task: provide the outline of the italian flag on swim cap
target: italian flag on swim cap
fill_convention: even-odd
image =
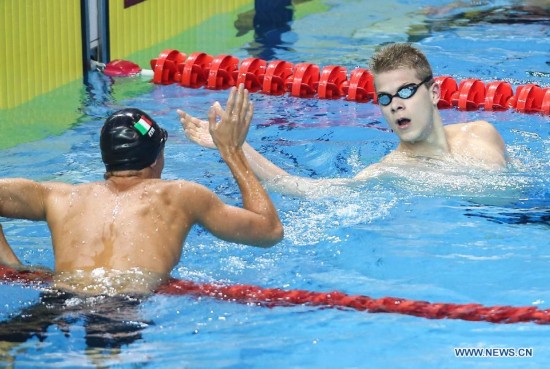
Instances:
[[[152,129],[152,124],[145,116],[141,116],[139,120],[139,121],[134,124],[134,128],[139,131],[142,135],[146,135],[147,134],[151,137],[154,133],[154,129]]]

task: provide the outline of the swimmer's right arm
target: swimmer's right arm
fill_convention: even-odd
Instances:
[[[40,183],[25,179],[17,178],[10,178],[8,179],[0,179],[0,216],[10,218],[34,220],[46,220],[45,199],[49,191],[48,187]]]
[[[8,179],[0,179],[0,216],[10,218],[34,220],[46,220],[46,211],[45,207],[46,199],[50,192],[50,185],[43,184],[25,179],[12,178]],[[47,272],[51,272],[47,267],[24,265],[19,260],[8,243],[3,233],[1,225],[0,226],[0,264],[6,265],[21,270]]]

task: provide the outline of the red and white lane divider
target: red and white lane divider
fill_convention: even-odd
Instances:
[[[249,92],[258,92],[271,95],[279,95],[288,94],[295,97],[329,99],[343,98],[349,101],[364,102],[370,101],[377,103],[373,77],[369,70],[362,68],[353,69],[349,74],[345,67],[333,65],[323,67],[310,63],[302,63],[294,64],[283,60],[267,61],[257,58],[247,58],[241,61],[236,57],[225,54],[214,56],[201,52],[196,52],[189,55],[174,49],[168,49],[150,61],[151,70],[141,69],[137,64],[123,60],[114,60],[106,65],[103,72],[107,75],[115,77],[141,75],[151,79],[153,83],[164,85],[175,83],[188,88],[226,89],[244,83]],[[434,78],[441,88],[441,97],[438,108],[456,108],[460,110],[482,110],[493,111],[513,109],[522,113],[538,113],[550,116],[550,88],[543,88],[535,84],[520,85],[515,88],[507,81],[493,81],[485,82],[475,78],[464,79],[459,82],[449,76],[439,76]]]

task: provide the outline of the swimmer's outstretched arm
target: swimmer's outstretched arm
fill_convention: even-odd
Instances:
[[[248,160],[253,171],[259,179],[265,183],[270,190],[286,194],[300,196],[308,196],[319,192],[320,187],[337,186],[343,185],[346,186],[355,182],[359,178],[337,178],[315,179],[292,175],[287,172],[270,161],[258,152],[246,142],[243,142],[242,148]],[[208,148],[215,149],[216,145],[213,140],[209,130],[209,123],[184,112],[179,109],[180,121],[189,140],[203,147]]]
[[[0,226],[0,265],[4,265],[8,266],[17,267],[22,266],[22,264],[13,251],[6,239],[3,230],[1,223]]]
[[[180,121],[185,133],[189,140],[205,148],[216,149],[216,145],[214,143],[209,131],[209,122],[197,118],[180,110],[176,110],[180,116]],[[291,175],[270,161],[259,153],[246,142],[244,142],[242,148],[254,172],[261,181],[268,181],[277,176],[289,176]]]

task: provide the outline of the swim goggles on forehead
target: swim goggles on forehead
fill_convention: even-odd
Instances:
[[[404,86],[399,89],[396,94],[392,95],[388,93],[381,93],[377,94],[377,99],[379,104],[383,106],[389,105],[394,97],[398,97],[402,99],[408,99],[412,97],[416,92],[421,85],[431,80],[434,76],[430,75],[424,79],[419,83],[411,83]]]

